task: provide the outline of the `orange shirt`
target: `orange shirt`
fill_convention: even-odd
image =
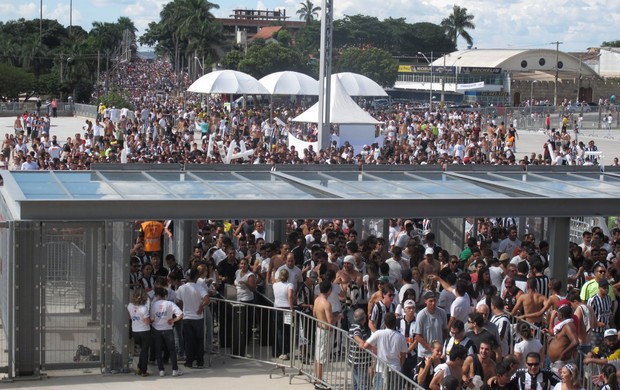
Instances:
[[[164,230],[164,224],[158,221],[146,221],[141,224],[141,230],[144,236],[144,250],[147,252],[157,252],[161,250],[161,237]]]

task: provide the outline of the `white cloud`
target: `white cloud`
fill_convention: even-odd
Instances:
[[[32,2],[23,5],[19,5],[17,9],[17,13],[19,17],[23,17],[27,19],[38,18],[40,11],[40,5]],[[43,9],[43,14],[45,15],[46,8],[44,4]]]

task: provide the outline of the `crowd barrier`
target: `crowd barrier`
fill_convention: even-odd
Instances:
[[[317,320],[309,314],[300,311],[266,306],[271,303],[261,295],[259,304],[245,303],[216,298],[211,300],[210,309],[205,316],[205,327],[207,335],[205,339],[205,351],[210,357],[208,364],[212,365],[211,358],[217,359],[229,356],[234,358],[256,360],[273,366],[270,377],[274,375],[289,376],[289,384],[295,379],[305,380],[326,388],[366,390],[375,388],[374,381],[381,379],[382,390],[424,389],[400,372],[390,369],[387,363],[369,351],[362,352],[367,356],[363,364],[350,364],[349,353],[356,342],[348,336],[348,331]],[[377,365],[383,373],[380,377],[375,374]],[[356,385],[352,385],[355,377]]]

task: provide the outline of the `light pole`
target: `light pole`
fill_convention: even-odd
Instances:
[[[431,60],[430,60],[426,57],[424,53],[420,52],[417,53],[422,56],[427,62],[430,68],[430,81],[429,100],[429,112],[433,111],[432,110],[432,100],[433,94],[432,96],[433,90],[433,72],[432,59],[433,55],[431,50]]]
[[[446,57],[444,54],[443,59],[443,75],[441,79],[441,88],[442,86],[441,93],[441,106],[444,106],[445,102],[445,77],[447,76],[446,65]],[[454,66],[457,61],[461,59],[461,57],[457,57],[453,62],[451,66],[452,67]],[[455,85],[455,94],[456,92],[456,83]],[[456,72],[455,70],[455,74],[456,76]]]
[[[200,60],[196,55],[194,58],[196,62],[197,61],[202,71],[202,75],[204,75],[204,69],[203,65]]]
[[[533,102],[533,92],[534,84],[539,82],[537,81],[539,80],[533,80],[531,84],[530,97],[530,120],[532,116]]]

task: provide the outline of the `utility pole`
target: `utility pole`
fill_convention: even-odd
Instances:
[[[331,101],[331,84],[332,62],[333,15],[333,0],[323,0],[321,11],[321,28],[320,51],[319,86],[319,109],[317,121],[318,127],[318,149],[327,150],[331,144],[331,119],[330,115]]]
[[[549,43],[552,44],[556,45],[556,52],[555,73],[554,94],[554,105],[557,109],[558,102],[557,101],[557,88],[559,73],[559,45],[564,43],[563,42],[557,41],[553,42]]]
[[[42,43],[42,17],[43,13],[42,9],[43,5],[43,0],[40,0],[40,35],[40,46]]]

